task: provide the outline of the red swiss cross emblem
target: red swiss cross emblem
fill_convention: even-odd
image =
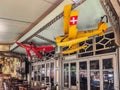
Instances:
[[[76,25],[78,20],[78,16],[71,16],[70,19],[70,25]]]

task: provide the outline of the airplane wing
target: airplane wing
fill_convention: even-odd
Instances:
[[[44,52],[42,51],[47,52],[54,50],[54,47],[52,46],[40,46],[36,47],[37,52],[38,51],[41,51]]]
[[[32,59],[32,57],[30,52],[31,51],[26,49],[26,51],[27,55],[31,58],[29,59]]]
[[[28,46],[19,42],[16,42],[16,44],[24,48],[30,48],[30,46]]]
[[[70,48],[68,50],[62,51],[62,54],[69,54],[77,51],[83,49],[87,47],[87,45],[82,46],[78,47],[80,46],[76,46],[78,45],[76,44],[74,45]]]
[[[30,48],[31,50],[30,46],[23,44],[19,42],[16,42],[16,44],[17,44],[26,50],[27,55],[32,59],[31,53],[30,52]]]
[[[37,57],[42,58],[42,55],[38,52],[36,48],[32,48],[32,50]]]
[[[70,18],[71,9],[72,5],[71,4],[67,4],[69,5],[64,6],[64,18],[63,16],[64,19],[63,24],[64,30],[64,34],[68,34],[69,30],[69,23],[70,19],[69,16]]]

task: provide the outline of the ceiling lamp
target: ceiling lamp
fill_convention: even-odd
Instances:
[[[82,0],[71,0],[75,3],[78,3]]]

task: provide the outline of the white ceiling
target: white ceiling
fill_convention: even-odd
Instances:
[[[54,5],[57,0],[23,0],[25,1],[19,0],[20,1],[16,0],[0,0],[0,16],[1,18],[5,18],[10,19],[23,21],[28,22],[33,22],[40,16],[46,12],[50,7]]]
[[[57,5],[57,3],[61,2],[63,0],[59,0],[60,1],[56,0],[0,0],[0,44],[11,44],[15,42],[16,40],[20,38],[20,36],[28,30],[27,28],[34,24],[35,23],[37,19],[43,19],[43,17],[47,15],[52,9],[56,7],[55,4]]]
[[[63,18],[61,18],[54,23],[50,26],[38,33],[35,32],[37,32],[50,21],[63,12],[64,5],[68,4],[69,3],[73,3],[72,0],[62,0],[64,1],[60,3],[60,0],[34,0],[36,1],[30,0],[21,1],[15,0],[2,0],[0,4],[0,27],[2,26],[3,29],[0,28],[0,43],[12,43],[16,41],[17,40],[20,42],[26,42],[24,41],[31,42],[31,41],[36,43],[40,45],[47,44],[51,45],[49,41],[48,40],[55,42],[54,38],[57,36],[62,35],[63,35]],[[78,26],[79,31],[84,30],[88,30],[97,28],[97,24],[100,20],[100,17],[104,15],[105,15],[105,13],[100,3],[100,0],[87,0],[84,2],[76,8],[74,9],[79,10],[79,18],[77,28]],[[42,17],[46,15],[47,13],[48,15],[45,17],[38,20],[40,20],[38,24],[37,24],[32,28],[29,29],[29,32],[19,39],[18,38],[26,31],[27,31],[26,29],[31,26],[32,23],[36,21],[39,17]],[[10,49],[11,50],[15,52],[24,53],[25,53],[25,50],[23,48],[19,47],[18,48],[16,44],[13,44]],[[46,38],[44,39],[36,37],[35,36],[35,35],[40,35],[40,36]],[[56,6],[55,2],[59,2],[60,4]],[[52,12],[51,8],[54,9],[51,7],[56,7]],[[51,10],[51,12],[49,14],[48,13]],[[55,45],[53,42],[52,46],[53,45]],[[32,38],[29,37],[33,36],[32,37]],[[36,34],[34,35],[32,34]]]

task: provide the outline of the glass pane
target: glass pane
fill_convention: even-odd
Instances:
[[[37,71],[34,71],[34,81],[37,81]]]
[[[64,64],[64,87],[69,87],[69,74],[68,70],[69,66],[68,64]]]
[[[34,70],[34,67],[32,65],[31,69]]]
[[[41,73],[41,80],[44,81],[45,79],[45,66],[46,65],[42,64]]]
[[[107,58],[109,59],[103,59],[103,69],[113,69],[113,65],[112,58]]]
[[[112,70],[110,71],[103,71],[103,87],[104,89],[102,90],[114,90],[114,75]]]
[[[38,81],[40,81],[40,75],[38,75]]]
[[[97,60],[93,61],[90,61],[90,69],[99,69],[99,61]]]
[[[50,74],[50,76],[51,86],[54,86],[54,63],[51,63]]]
[[[41,75],[40,69],[42,69],[40,67],[42,66],[38,65],[38,81],[40,81]]]
[[[100,75],[99,71],[91,71],[90,74],[90,84],[91,90],[100,90]]]
[[[83,70],[87,70],[87,62],[80,62],[79,64],[80,68],[78,69]]]
[[[49,82],[50,70],[49,63],[47,63],[46,66],[46,82]]]
[[[71,71],[71,86],[76,86],[76,63],[71,63],[71,69],[70,67]]]
[[[88,88],[87,83],[87,62],[80,62],[79,65],[79,73],[80,71],[79,75],[80,79],[79,78],[80,82],[80,90],[87,90],[88,89],[87,86]]]
[[[79,74],[80,78],[80,90],[87,90],[87,86],[88,88],[87,83],[87,71],[80,71],[80,76]]]

